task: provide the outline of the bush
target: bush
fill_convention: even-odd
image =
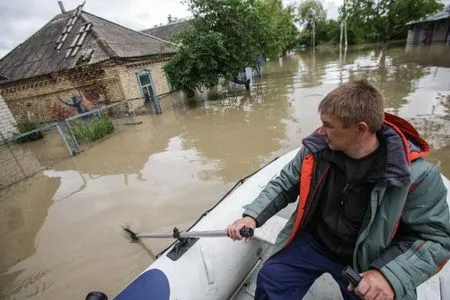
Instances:
[[[94,118],[87,120],[76,120],[72,126],[73,133],[78,141],[79,142],[87,142],[96,140],[101,138],[107,135],[113,133],[114,129],[111,119],[106,116],[99,118]]]
[[[13,133],[13,136],[17,136],[21,134],[23,134],[36,129],[38,125],[34,122],[30,120],[20,120],[16,122],[15,126],[18,132]],[[43,138],[42,132],[38,131],[21,137],[20,137],[15,140],[18,143],[24,143],[36,140]]]

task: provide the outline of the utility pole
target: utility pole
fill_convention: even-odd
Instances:
[[[312,44],[314,50],[315,48],[315,20],[313,20],[313,36],[312,34],[313,46]]]
[[[310,7],[309,10],[308,9],[310,19],[312,22],[312,48],[314,51],[315,47],[315,20],[314,13]]]
[[[347,38],[347,19],[346,4],[346,0],[344,0],[344,26],[345,42],[345,50],[347,50],[348,41]]]

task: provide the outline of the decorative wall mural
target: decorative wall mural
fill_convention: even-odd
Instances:
[[[62,120],[70,117],[76,114],[71,110],[64,107],[61,104],[57,103],[53,103],[51,107],[52,113],[52,119],[57,120]]]
[[[89,109],[84,105],[83,104],[83,97],[82,99],[81,95],[73,94],[70,99],[69,101],[65,101],[60,98],[59,96],[57,97],[60,102],[68,106],[70,106],[76,109],[78,114],[81,114],[89,111]]]
[[[82,89],[82,93],[84,97],[87,101],[93,105],[98,106],[96,105],[101,105],[105,104],[106,100],[105,95],[103,91],[103,87],[98,85],[94,86],[88,87]]]
[[[69,97],[67,94],[61,95],[56,96],[58,101],[52,103],[50,107],[52,114],[52,120],[62,120],[75,115],[84,113],[104,105],[109,102],[106,100],[103,87],[99,85],[95,85],[93,86],[85,87],[75,90]]]

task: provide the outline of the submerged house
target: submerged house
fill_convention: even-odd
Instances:
[[[138,31],[127,28],[84,11],[82,4],[72,11],[66,11],[60,2],[62,12],[56,16],[29,38],[0,60],[0,92],[16,120],[26,118],[34,117],[36,121],[49,121],[63,119],[75,114],[116,101],[133,99],[132,107],[141,106],[149,102],[155,97],[161,96],[170,92],[170,86],[162,69],[163,65],[173,57],[177,49],[174,44]]]
[[[447,5],[444,11],[439,12],[423,20],[413,21],[408,23],[408,29],[407,44],[412,45],[425,45],[439,43],[447,45],[450,45],[450,5]]]

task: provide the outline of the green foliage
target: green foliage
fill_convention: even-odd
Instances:
[[[247,66],[255,66],[258,55],[262,54],[267,57],[277,56],[283,53],[294,43],[297,32],[292,11],[282,7],[281,0],[222,0],[218,1],[202,0],[186,0],[188,7],[194,17],[190,22],[190,26],[174,38],[174,42],[181,45],[177,54],[170,62],[165,65],[164,69],[171,83],[175,88],[184,90],[190,95],[196,88],[215,86],[221,78],[228,80],[235,76]]]
[[[330,20],[321,21],[316,24],[316,45],[321,44],[338,44],[340,39],[340,24],[336,20],[328,19]],[[310,45],[312,38],[312,34],[310,30],[304,30],[301,32],[300,39],[301,43],[306,45]]]
[[[18,120],[14,126],[15,126],[19,133],[24,133],[28,132],[37,128],[37,124],[34,122],[30,120],[26,119],[22,120]]]
[[[349,28],[355,35],[357,43],[366,43],[386,41],[394,39],[402,39],[406,38],[407,30],[407,22],[420,19],[438,11],[443,8],[443,4],[436,0],[347,0],[346,8],[341,11],[343,16],[347,15]]]
[[[37,129],[37,124],[34,122],[30,120],[24,119],[26,120],[20,120],[16,122],[15,126],[18,132],[13,133],[13,136],[17,136],[24,133]],[[42,133],[39,131],[20,137],[14,140],[18,143],[24,143],[32,141],[37,140],[43,137]]]
[[[299,24],[305,26],[309,31],[312,27],[312,25],[315,21],[315,23],[324,22],[326,19],[326,11],[323,7],[322,3],[317,0],[305,0],[300,3],[298,10]]]
[[[88,120],[76,120],[72,125],[72,131],[79,143],[97,140],[107,135],[112,133],[114,131],[114,127],[112,123],[111,119],[106,116],[99,118],[92,117],[92,119]]]
[[[326,20],[326,11],[323,7],[321,2],[316,0],[307,0],[300,3],[298,10],[299,23],[305,27],[300,34],[300,42],[304,45],[311,45],[312,37],[312,30],[313,22],[315,25],[315,39],[316,45],[321,44],[338,44],[340,37],[340,23],[335,20],[330,19]]]
[[[292,5],[283,8],[282,1],[278,0],[260,0],[255,2],[258,14],[266,27],[267,33],[271,36],[266,36],[267,40],[265,45],[261,45],[264,47],[261,52],[267,57],[276,57],[287,52],[287,50],[291,49],[298,43],[298,31],[295,25],[296,14],[295,13],[295,7]]]

